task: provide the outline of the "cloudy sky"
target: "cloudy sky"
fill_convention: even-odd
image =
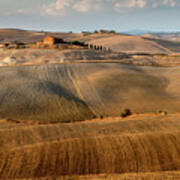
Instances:
[[[82,31],[100,29],[114,29],[120,32],[138,29],[142,30],[163,31],[180,31],[180,25],[179,21],[180,13],[180,0],[0,0],[0,28],[12,28],[35,29],[41,30],[62,31]]]

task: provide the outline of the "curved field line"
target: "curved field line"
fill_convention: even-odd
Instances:
[[[68,76],[71,80],[77,92],[79,97],[83,100],[85,100],[83,94],[81,92],[80,88],[78,84],[74,79],[69,66],[68,68],[67,66],[67,72]],[[89,108],[93,113],[93,114],[97,115],[97,114],[96,110],[87,104],[87,105]]]

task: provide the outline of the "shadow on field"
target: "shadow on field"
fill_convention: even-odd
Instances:
[[[161,110],[165,108],[173,108],[168,106],[171,104],[175,105],[177,101],[174,95],[168,92],[167,89],[170,83],[170,81],[160,73],[155,75],[149,71],[149,72],[141,68],[133,66],[121,66],[119,70],[115,71],[110,67],[106,74],[96,79],[95,86],[100,96],[104,101],[106,105],[112,106],[112,111],[114,108],[117,112],[117,109],[130,108],[135,112],[142,111],[140,112],[147,111],[156,111]]]
[[[64,65],[56,65],[24,67],[3,68],[0,74],[1,83],[0,84],[0,114],[1,118],[11,118],[27,120],[37,120],[65,122],[73,121],[86,120],[95,117],[94,112],[98,111],[100,115],[105,116],[120,115],[123,109],[128,108],[134,113],[156,112],[162,110],[167,112],[176,111],[178,110],[178,98],[174,98],[179,95],[170,93],[167,88],[171,82],[169,79],[164,76],[166,69],[163,70],[156,68],[141,67],[122,65],[118,63],[87,63],[85,64],[71,64],[71,77],[69,77],[68,68]]]

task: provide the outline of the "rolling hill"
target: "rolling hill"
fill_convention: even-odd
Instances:
[[[120,35],[114,35],[109,37],[109,36],[101,38],[99,38],[93,37],[95,38],[89,41],[89,42],[93,44],[99,45],[103,45],[104,46],[113,49],[111,50],[117,52],[136,53],[142,53],[159,54],[163,53],[168,54],[172,52],[166,47],[159,44],[154,41],[138,36]]]
[[[145,37],[153,38],[154,40],[154,38],[166,40],[177,42],[180,42],[180,32],[166,32],[168,33],[164,32],[161,32],[157,33],[151,33],[143,34],[140,36]]]
[[[75,180],[79,179],[100,180],[106,179],[133,180],[151,180],[180,179],[180,173],[180,69],[179,56],[170,53],[179,52],[179,44],[159,39],[119,34],[94,34],[88,35],[69,33],[48,33],[50,35],[54,35],[69,40],[78,40],[96,45],[102,45],[111,49],[116,52],[109,52],[86,49],[57,50],[53,49],[1,49],[0,58],[0,179],[53,179]],[[14,29],[0,29],[0,42],[19,40],[29,43],[42,39],[47,33]],[[130,110],[133,114],[123,118],[122,113],[126,109]],[[121,63],[131,64],[126,65]],[[137,66],[132,64],[142,65]]]
[[[179,83],[179,67],[170,68],[144,67],[128,66],[117,63],[76,63],[74,64],[63,64],[41,65],[31,66],[9,67],[2,67],[0,73],[0,117],[4,118],[28,120],[35,120],[63,122],[84,120],[102,116],[119,116],[126,107],[136,113],[155,112],[162,110],[169,112],[179,112],[180,102]]]
[[[35,31],[29,31],[18,29],[0,29],[0,43],[3,42],[11,42],[18,41],[26,43],[32,43],[43,39],[43,37],[49,35],[54,36],[68,40],[68,39],[72,39],[77,38],[82,36],[80,34],[72,33],[62,33],[64,32],[60,33],[53,32]]]
[[[43,37],[49,35],[54,36],[65,39],[66,41],[70,41],[77,40],[89,43],[96,45],[101,45],[105,47],[110,48],[115,52],[137,53],[163,54],[167,54],[175,52],[180,52],[180,44],[178,41],[176,42],[166,39],[165,40],[158,38],[160,37],[155,35],[141,36],[133,36],[125,34],[91,34],[85,35],[82,33],[70,33],[72,32],[66,33],[51,32],[37,31],[28,31],[16,29],[0,29],[0,43],[5,42],[11,42],[18,41],[22,42],[29,43],[35,42],[43,39]]]
[[[10,121],[0,121],[0,154],[1,158],[0,163],[0,179],[31,178],[35,178],[39,179],[45,177],[51,179],[61,176],[69,176],[70,179],[74,175],[74,179],[79,179],[78,174],[83,179],[90,179],[93,174],[95,179],[104,179],[107,177],[121,179],[125,178],[132,179],[136,177],[140,179],[146,178],[153,179],[162,179],[163,177],[172,178],[179,177],[180,163],[179,159],[180,141],[179,143],[180,131],[180,114],[164,116],[159,115],[153,116],[134,116],[123,119],[119,118],[98,119],[94,121],[64,124],[35,125],[31,125],[20,123],[14,123]],[[101,174],[108,174],[107,176],[101,176]],[[164,172],[166,171],[175,171],[173,172]],[[63,177],[59,179],[67,179]],[[110,174],[116,174],[111,176]]]

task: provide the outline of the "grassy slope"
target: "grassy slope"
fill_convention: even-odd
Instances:
[[[160,68],[124,66],[117,63],[110,64],[102,63],[83,64],[57,65],[50,65],[23,67],[15,67],[1,68],[0,75],[0,114],[1,118],[8,118],[17,120],[21,119],[26,120],[33,120],[66,122],[90,119],[99,116],[118,116],[124,108],[129,108],[134,112],[138,113],[151,112],[156,112],[160,110],[171,112],[175,112],[180,111],[179,101],[180,95],[178,88],[179,83],[179,68]]]
[[[111,35],[103,37],[100,36],[102,35],[92,35],[86,40],[89,42],[96,45],[102,45],[106,47],[110,48],[114,51],[117,52],[136,53],[170,53],[170,50],[165,45],[165,47],[159,44],[154,41],[140,37],[136,36],[120,35]]]
[[[130,117],[126,119],[108,119],[108,121],[101,121],[78,123],[47,125],[38,125],[16,124],[4,122],[1,122],[0,137],[0,158],[0,178],[20,178],[45,177],[67,175],[109,174],[124,173],[133,173],[171,171],[180,170],[180,156],[180,143],[179,139],[180,135],[180,116],[176,115],[147,117]]]

